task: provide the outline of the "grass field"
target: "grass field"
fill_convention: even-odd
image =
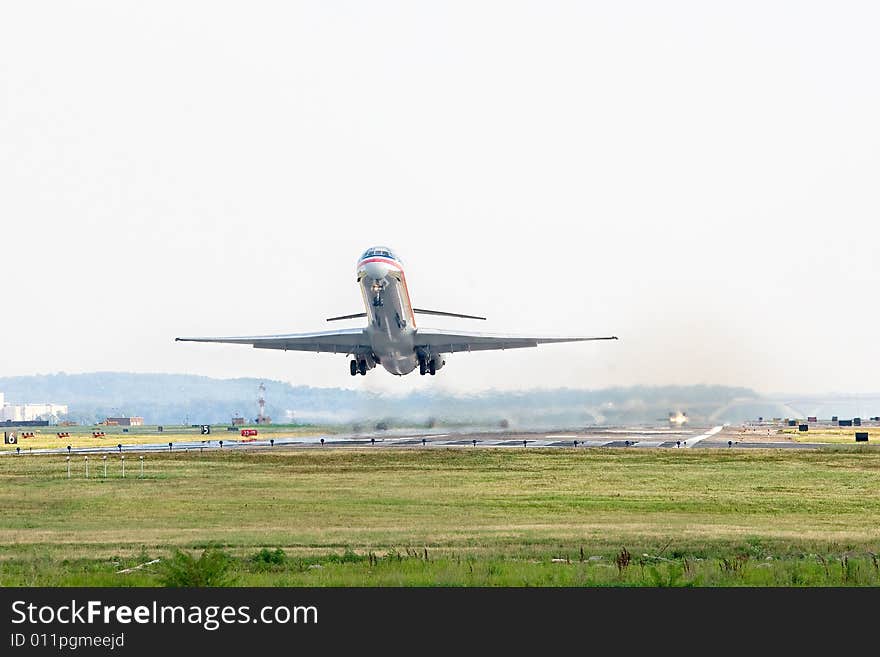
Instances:
[[[854,444],[855,440],[854,436],[855,432],[865,432],[869,434],[869,443],[877,443],[880,439],[880,427],[850,427],[846,428],[828,427],[811,427],[808,432],[800,432],[795,429],[787,429],[783,430],[783,434],[799,442],[827,443],[840,444]]]
[[[876,553],[880,550],[880,451],[870,448],[831,448],[822,451],[700,450],[433,449],[323,450],[184,453],[147,455],[143,479],[136,460],[129,456],[126,479],[121,479],[118,457],[109,457],[107,478],[97,460],[91,463],[91,479],[83,478],[83,461],[75,459],[70,480],[63,457],[3,456],[0,465],[0,585],[160,585],[174,582],[169,569],[189,555],[219,556],[218,583],[248,585],[880,585]],[[128,573],[116,572],[156,559],[161,561]]]

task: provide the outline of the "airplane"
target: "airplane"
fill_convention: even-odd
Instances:
[[[671,424],[675,424],[681,426],[689,421],[687,414],[679,410],[674,412],[670,411],[668,415],[668,422]]]
[[[177,337],[175,341],[190,342],[245,344],[255,348],[342,354],[351,356],[350,376],[364,375],[379,364],[393,375],[406,375],[418,368],[420,375],[433,375],[445,365],[445,354],[449,353],[534,347],[540,344],[604,340],[617,340],[617,336],[601,337],[533,337],[418,328],[415,314],[482,320],[486,317],[416,308],[412,306],[404,272],[403,262],[389,247],[377,246],[366,249],[356,266],[357,281],[363,297],[365,312],[328,318],[328,322],[361,318],[368,319],[367,327],[307,333],[234,337]]]

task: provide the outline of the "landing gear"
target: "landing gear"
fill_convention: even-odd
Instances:
[[[430,374],[432,376],[436,374],[436,371],[442,367],[444,363],[441,359],[438,364],[438,356],[434,356],[430,355],[419,355],[418,358],[420,375]]]
[[[354,359],[350,361],[350,372],[351,376],[355,376],[358,374],[362,375],[366,375],[368,368],[368,364],[366,359]],[[378,360],[374,361],[378,363]]]
[[[382,297],[382,293],[385,286],[384,282],[375,281],[371,286],[371,290],[373,294],[372,305],[375,307],[380,307],[384,305]]]

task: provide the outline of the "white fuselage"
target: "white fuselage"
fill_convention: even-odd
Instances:
[[[368,323],[366,329],[374,356],[387,371],[396,375],[406,375],[420,365],[414,347],[414,335],[416,324],[402,265],[397,259],[381,256],[370,256],[359,260],[357,267],[357,280],[362,292]]]

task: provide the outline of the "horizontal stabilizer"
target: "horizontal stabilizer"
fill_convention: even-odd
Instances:
[[[477,316],[433,310],[413,308],[413,312],[421,314],[478,320],[486,320],[486,317]],[[328,322],[333,321],[353,319],[366,317],[366,313],[362,312],[353,314],[328,318],[327,319]]]
[[[327,318],[327,322],[342,320],[360,318],[365,318],[366,316],[365,312],[358,313],[349,315],[333,317],[331,318]]]
[[[416,313],[428,315],[443,316],[459,318],[481,320],[486,320],[486,317],[477,316],[462,314],[440,311],[431,310],[414,308],[412,312]]]

